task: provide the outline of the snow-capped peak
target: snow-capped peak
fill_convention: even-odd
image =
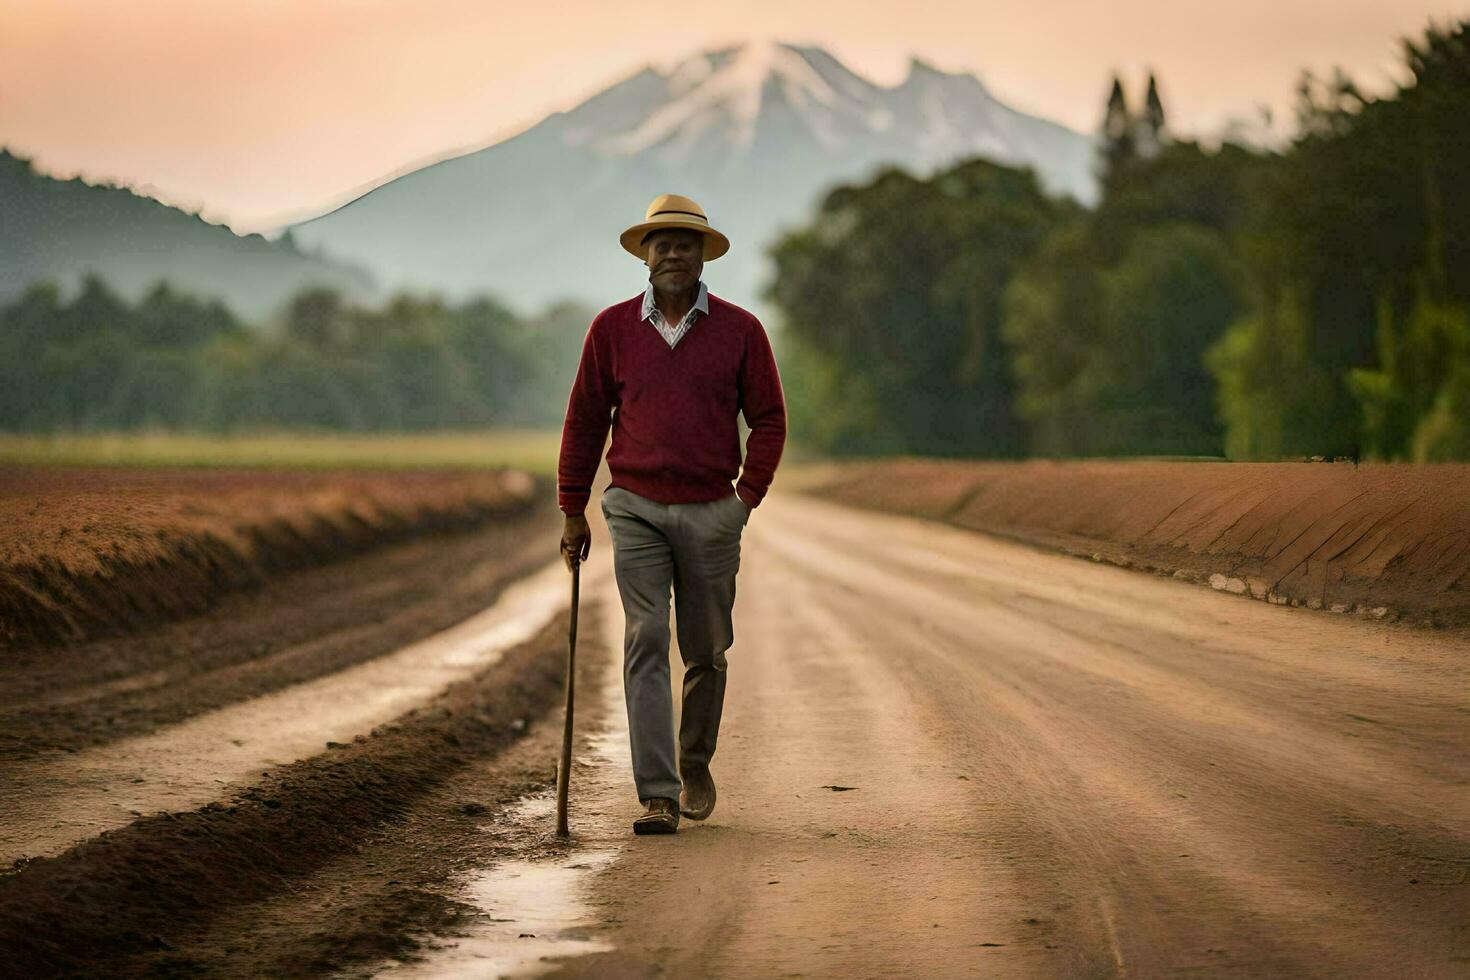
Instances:
[[[748,147],[752,141],[766,91],[774,84],[789,103],[798,108],[815,104],[832,107],[838,100],[837,93],[794,47],[777,41],[750,41],[736,48],[699,54],[680,63],[666,76],[669,100],[647,115],[640,124],[629,130],[606,135],[594,144],[600,151],[616,155],[632,155],[672,139],[682,142],[691,140],[718,123],[730,127],[729,142],[736,147]]]
[[[1009,110],[969,71],[946,71],[912,55],[905,78],[894,86],[881,86],[856,74],[822,48],[762,39],[696,53],[670,66],[643,68],[566,115],[556,126],[558,141],[605,159],[647,158],[664,166],[693,167],[704,172],[795,159],[901,162],[922,170],[978,153],[1002,162],[1035,162],[1057,159],[1057,139],[1072,146],[1060,185],[1084,200],[1090,196],[1088,150],[1052,124]]]
[[[915,58],[905,82],[885,87],[855,73],[820,46],[757,41],[694,52],[676,61],[639,67],[577,104],[500,143],[407,173],[321,218],[294,227],[303,246],[329,249],[381,272],[383,282],[412,283],[461,294],[488,289],[532,308],[564,297],[570,283],[565,275],[549,274],[539,244],[554,241],[577,270],[576,296],[592,302],[630,293],[638,279],[624,252],[608,244],[649,196],[671,190],[693,195],[738,244],[720,264],[721,295],[755,311],[770,272],[765,250],[781,229],[797,226],[834,184],[867,180],[881,167],[899,167],[920,176],[976,155],[1036,169],[1046,188],[1095,201],[1093,139],[1012,109],[989,94],[969,71],[943,72]]]
[[[856,144],[884,138],[908,139],[942,155],[952,156],[967,147],[980,150],[1002,149],[1007,139],[991,131],[993,99],[973,73],[949,73],[913,56],[905,80],[894,87],[882,87],[855,74],[823,49],[763,39],[695,54],[665,71],[649,68],[608,91],[594,112],[582,112],[562,130],[566,145],[587,146],[601,156],[627,158],[651,151],[668,162],[684,160],[703,151],[726,155],[751,150],[769,115],[775,128],[796,126],[828,154],[846,153]]]

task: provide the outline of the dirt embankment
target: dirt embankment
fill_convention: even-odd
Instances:
[[[40,468],[0,466],[0,648],[126,633],[208,609],[224,595],[257,586],[282,571],[321,564],[425,532],[464,530],[527,511],[548,489],[520,471],[205,470],[86,467]]]
[[[924,517],[1142,570],[1183,578],[1268,601],[1443,626],[1470,627],[1470,464],[1239,463],[1140,461],[1029,461],[1017,463],[902,459],[822,466],[806,474],[799,489],[843,503]]]
[[[208,611],[128,635],[104,636],[73,643],[21,645],[0,655],[0,798],[3,794],[6,760],[105,744],[360,665],[462,623],[496,603],[506,589],[554,559],[561,517],[549,493],[527,511],[461,533],[420,535],[336,562],[272,575],[259,587],[221,597]]]

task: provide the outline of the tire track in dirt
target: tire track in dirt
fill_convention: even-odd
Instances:
[[[722,745],[713,767],[722,802],[712,818],[658,843],[634,842],[592,885],[613,951],[564,962],[563,973],[578,976],[700,975],[1147,976],[1197,972],[1213,976],[1458,976],[1470,958],[1464,926],[1470,864],[1470,737],[1464,715],[1470,645],[1456,636],[1267,605],[930,524],[772,494],[748,524]],[[608,841],[624,836],[635,806],[609,798]]]
[[[1340,683],[1328,692],[1311,691],[1342,706],[1396,718],[1396,729],[1411,738],[1362,740],[1341,737],[1351,716],[1292,698],[1285,705],[1274,704],[1290,675],[1232,655],[1242,648],[1216,637],[1213,643],[1130,630],[1126,618],[1076,610],[1067,600],[1003,590],[985,592],[983,618],[974,618],[976,603],[961,581],[918,584],[906,576],[887,579],[869,574],[835,571],[826,574],[865,592],[872,592],[897,622],[917,621],[930,631],[939,620],[966,624],[954,628],[955,635],[993,653],[997,650],[1024,650],[1030,665],[1050,662],[1058,676],[1086,675],[1091,691],[1116,699],[1151,698],[1169,718],[1153,719],[1165,729],[1210,727],[1221,732],[1247,732],[1279,765],[1296,765],[1305,756],[1355,792],[1401,810],[1397,815],[1408,822],[1433,823],[1464,805],[1454,769],[1460,734],[1452,724],[1456,704],[1454,690],[1424,689],[1418,703],[1406,704],[1369,685]],[[825,544],[807,546],[806,564],[814,569],[859,569],[870,565]],[[1312,729],[1310,752],[1303,750],[1301,728]],[[1363,639],[1348,627],[1344,642],[1359,642]],[[1217,658],[1230,661],[1224,669],[1212,662]],[[1058,626],[1058,620],[1071,620],[1073,627]],[[1270,671],[1264,684],[1258,674]]]
[[[232,787],[249,781],[260,768],[315,754],[325,742],[345,742],[434,697],[455,682],[491,664],[508,649],[522,643],[565,605],[566,571],[558,559],[510,587],[494,605],[463,623],[395,652],[315,680],[205,714],[154,733],[76,753],[30,759],[7,766],[0,793],[0,861],[49,856],[103,831],[124,826],[148,811],[193,809],[218,798]]]
[[[1059,911],[1050,895],[1027,895],[1010,866],[1015,852],[1001,814],[974,806],[976,790],[917,700],[883,657],[853,657],[853,627],[822,613],[814,592],[829,586],[776,562],[761,537],[747,537],[726,708],[714,771],[720,790],[720,806],[704,823],[684,821],[674,838],[629,838],[629,823],[638,809],[630,778],[599,782],[602,791],[586,805],[604,815],[585,831],[584,848],[621,847],[624,856],[590,882],[590,899],[607,926],[582,935],[614,948],[562,962],[561,974],[586,977],[691,976],[997,976],[995,954],[1006,949],[1041,973],[1064,962],[1052,938]],[[621,616],[613,617],[608,643],[621,642]],[[764,520],[770,496],[752,519]],[[670,657],[678,677],[677,647]]]
[[[328,865],[336,857],[361,852],[364,837],[386,823],[410,818],[418,801],[479,759],[491,758],[523,736],[530,720],[554,707],[564,689],[565,607],[551,606],[511,648],[491,658],[472,641],[488,632],[464,631],[458,650],[460,677],[421,707],[337,747],[265,771],[260,780],[197,809],[168,811],[142,817],[51,857],[21,862],[0,878],[0,946],[7,950],[6,969],[28,978],[73,973],[126,976],[145,971],[142,961],[179,961],[174,949],[227,910],[268,898]],[[410,894],[395,894],[371,906],[382,921],[452,920],[460,908],[451,900],[420,889]],[[348,961],[378,952],[361,928],[355,945],[349,937],[325,935],[303,923],[293,953],[310,961],[310,948],[329,948]],[[513,617],[501,618],[502,640],[511,641]],[[415,661],[400,658],[394,669],[411,672]],[[441,652],[453,661],[455,646],[441,643]],[[558,597],[564,590],[565,569],[553,567],[560,575]]]
[[[976,780],[1018,799],[1040,856],[1033,872],[1052,876],[1054,891],[1095,894],[1100,933],[1083,913],[1071,925],[1083,948],[1105,949],[1146,976],[1193,966],[1215,975],[1355,975],[1365,961],[1397,957],[1430,976],[1430,965],[1396,949],[1442,948],[1446,932],[1398,922],[1382,937],[1385,910],[1413,900],[1413,888],[1392,888],[1388,877],[1395,860],[1425,846],[1449,859],[1457,853],[1455,839],[1432,827],[1410,846],[1347,830],[1321,831],[1343,820],[1382,828],[1392,823],[1346,792],[1328,796],[1310,785],[1316,775],[1283,758],[1261,759],[1263,774],[1237,761],[1259,732],[1239,740],[1228,737],[1225,724],[1201,719],[1197,731],[1183,718],[1130,719],[1151,692],[1118,694],[1091,671],[1073,673],[1028,659],[1036,647],[1007,649],[992,635],[923,626],[890,607],[881,609],[891,625],[871,642],[895,647],[906,637],[924,635],[925,655],[939,663],[913,672],[947,719],[953,745],[966,747],[975,759],[1006,760],[1006,766],[978,765]],[[1251,922],[1265,908],[1276,918],[1309,925],[1317,940],[1287,939]],[[1355,853],[1370,875],[1352,875],[1331,866],[1337,853]],[[834,614],[851,623],[872,602],[834,604]],[[994,727],[1009,732],[1010,751],[999,751]],[[1193,949],[1180,940],[1192,931],[1200,938]],[[1438,930],[1453,928],[1442,906]],[[1085,961],[1072,964],[1085,973],[1099,964]],[[1421,860],[1415,873],[1428,876],[1431,865]],[[1283,800],[1283,786],[1300,785]]]
[[[434,535],[314,569],[293,572],[267,582],[259,591],[232,596],[204,615],[169,624],[137,636],[10,650],[0,661],[0,767],[8,760],[59,750],[72,751],[151,731],[220,707],[338,671],[386,653],[466,619],[494,601],[506,585],[542,566],[551,555],[546,541],[555,539],[554,508],[547,504],[513,519],[461,535]]]
[[[580,851],[553,835],[554,819],[541,802],[550,800],[562,729],[560,713],[553,706],[502,751],[474,758],[408,805],[404,812],[365,831],[352,849],[335,855],[262,900],[224,907],[201,926],[173,937],[169,949],[143,954],[128,964],[140,975],[234,978],[331,976],[343,980],[380,974],[416,976],[417,966],[440,963],[447,955],[482,976],[507,959],[520,963],[547,948],[521,934],[544,934],[551,896],[528,880],[510,881],[486,866],[509,869],[584,862]],[[604,734],[605,681],[618,682],[604,646],[597,642],[601,609],[587,602],[581,611],[585,635],[578,647],[578,763],[572,782],[578,793],[573,826],[583,823],[581,800],[588,764]],[[558,634],[556,656],[564,656],[564,634]],[[486,935],[506,937],[486,948]]]
[[[487,861],[544,857],[559,866],[590,849],[615,849],[621,857],[581,873],[599,925],[566,932],[593,953],[561,962],[562,973],[581,976],[709,975],[996,976],[1458,976],[1470,958],[1463,913],[1470,901],[1470,735],[1465,726],[1470,647],[1462,638],[1258,603],[922,522],[774,494],[769,496],[747,526],[725,721],[714,766],[721,804],[708,822],[684,822],[674,838],[631,838],[628,823],[639,810],[625,766],[585,750],[573,786],[573,845],[568,849],[503,805],[549,782],[558,726],[531,721],[521,704],[555,719],[566,625],[556,621],[484,672],[471,670],[435,703],[364,739],[284,766],[227,802],[142,820],[0,877],[0,946],[22,940],[27,956],[63,956],[89,974],[372,975],[419,956],[424,976],[450,975],[476,963],[486,915],[513,919],[533,911],[463,890]],[[621,647],[622,620],[603,529],[583,575],[589,649]],[[75,921],[36,914],[71,888],[90,911]],[[547,594],[567,589],[560,564],[545,569]],[[474,814],[499,830],[478,837],[462,818]],[[594,666],[615,686],[616,659]],[[490,812],[456,813],[466,799]]]

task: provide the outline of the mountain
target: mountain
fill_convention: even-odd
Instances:
[[[692,196],[732,241],[731,252],[706,268],[705,279],[716,294],[763,313],[759,292],[769,273],[763,250],[780,229],[804,224],[826,187],[865,178],[886,163],[926,174],[959,158],[978,155],[1035,168],[1045,188],[1093,203],[1093,138],[1003,106],[974,75],[946,73],[915,59],[901,84],[883,88],[853,73],[821,48],[754,42],[688,57],[666,73],[647,66],[566,112],[555,113],[513,138],[403,175],[320,217],[292,226],[296,240],[369,266],[387,285],[440,290],[454,297],[483,289],[527,310],[567,297],[601,306],[632,296],[646,284],[646,269],[616,245],[620,230],[642,217],[648,202],[666,190]]]
[[[269,316],[297,290],[309,284],[331,285],[354,297],[370,297],[376,289],[367,271],[301,251],[290,239],[270,241],[259,235],[239,236],[227,229],[124,188],[88,184],[80,179],[59,180],[37,172],[29,160],[0,149],[0,303],[12,299],[34,281],[48,279],[71,289],[87,271],[95,271],[129,301],[136,301],[161,278],[180,290],[221,299],[247,321]]]

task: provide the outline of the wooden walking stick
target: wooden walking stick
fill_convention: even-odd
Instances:
[[[580,559],[574,559],[572,565],[571,599],[564,730],[557,784],[557,835],[564,838],[569,836],[567,813],[569,781],[573,732],[573,718],[575,675],[575,660],[579,599],[579,585]]]

